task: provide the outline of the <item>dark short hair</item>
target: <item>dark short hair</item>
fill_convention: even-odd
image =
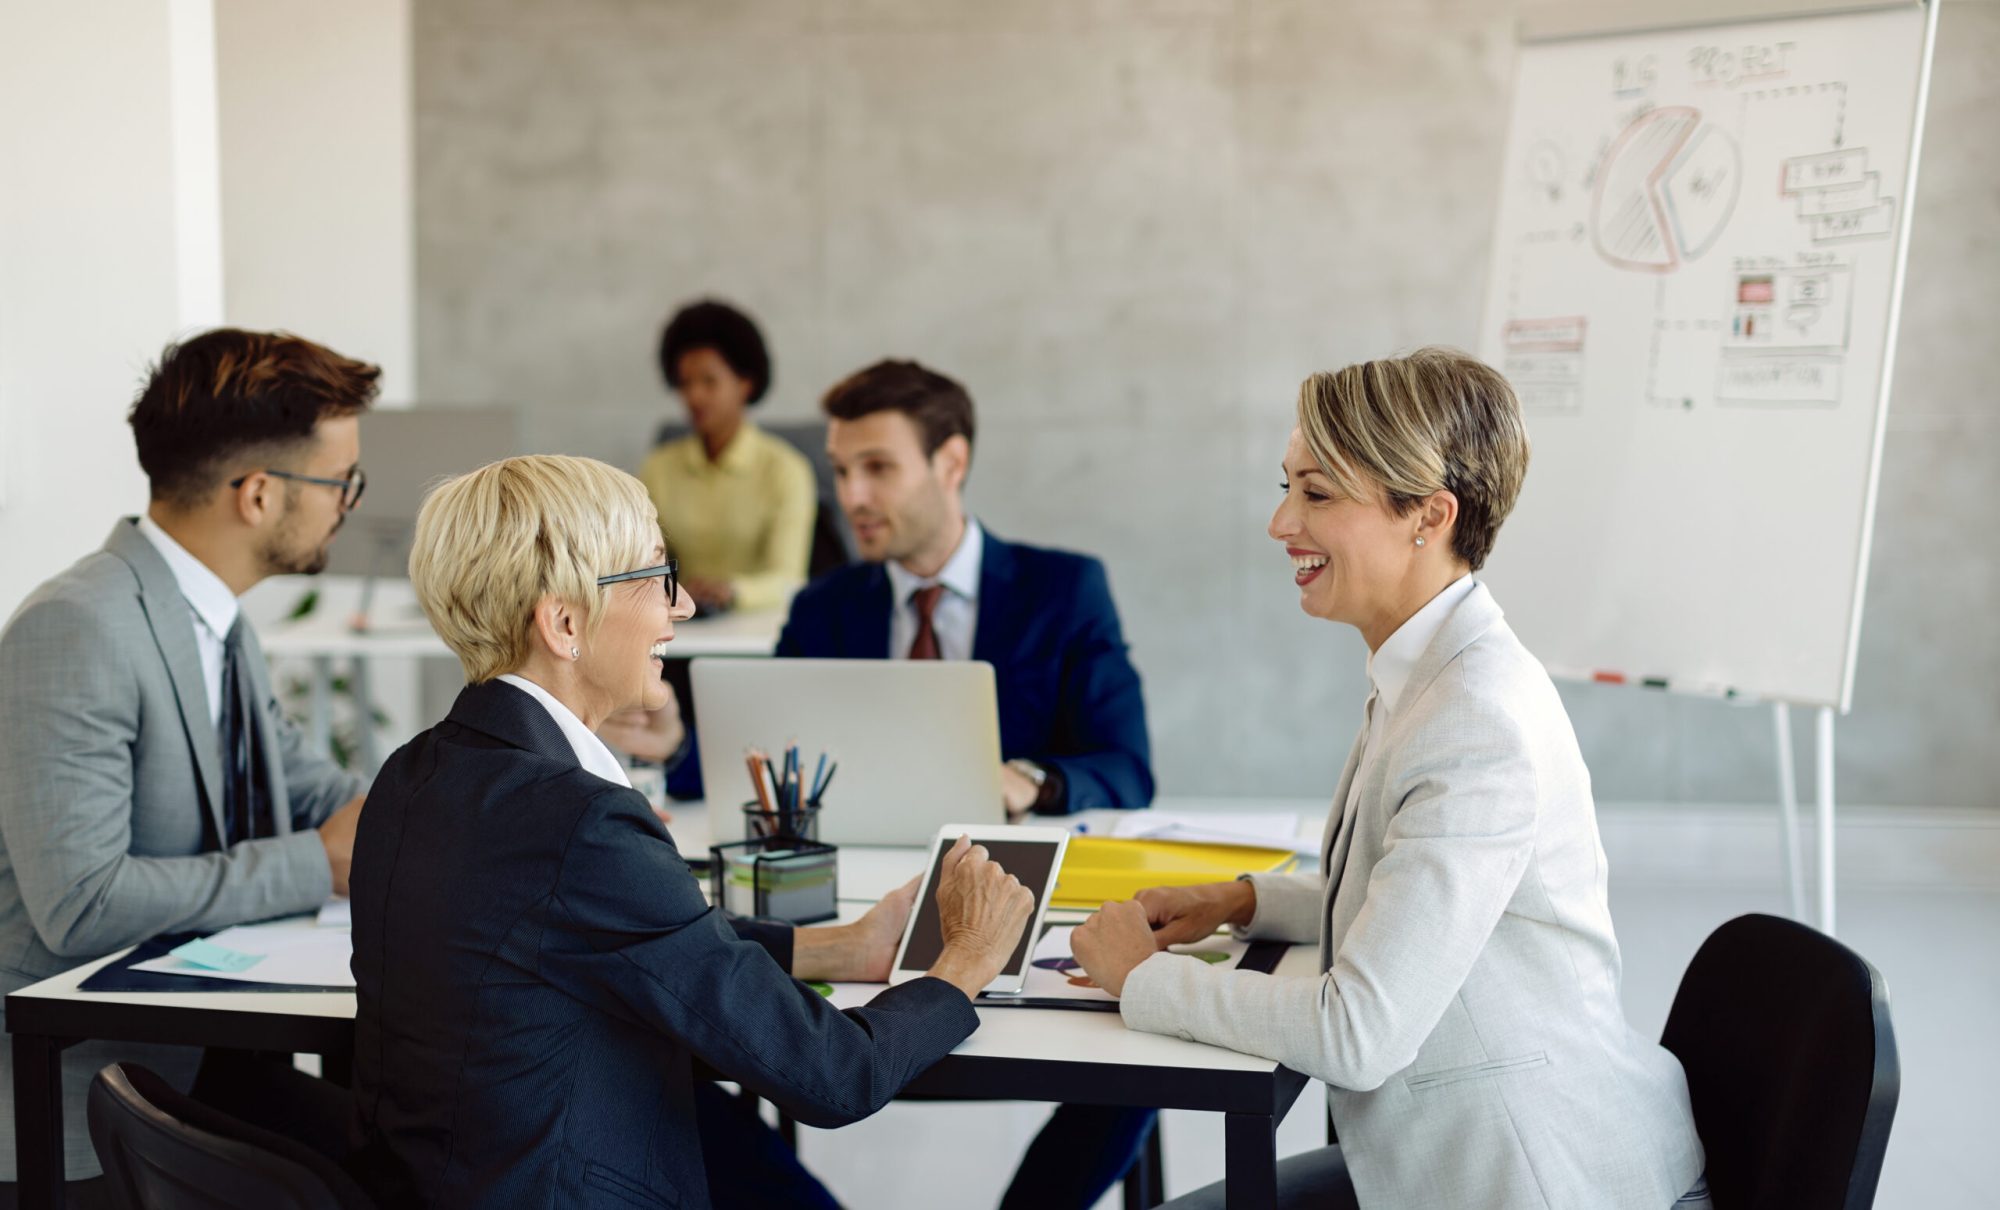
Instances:
[[[290,333],[219,328],[165,347],[128,412],[141,465],[150,480],[152,498],[183,506],[199,504],[249,454],[277,457],[309,442],[321,420],[361,413],[378,395],[379,367],[347,357]]]
[[[662,334],[658,355],[662,375],[669,387],[677,391],[681,388],[679,364],[685,353],[702,348],[713,349],[738,377],[753,383],[747,403],[754,405],[763,399],[771,382],[772,366],[767,348],[757,325],[745,313],[721,301],[701,300],[683,307],[671,317]]]
[[[911,360],[883,360],[850,375],[830,389],[823,401],[823,409],[830,418],[852,420],[891,409],[907,416],[919,429],[926,456],[934,454],[951,436],[963,436],[970,446],[975,436],[974,408],[968,392],[958,382]]]

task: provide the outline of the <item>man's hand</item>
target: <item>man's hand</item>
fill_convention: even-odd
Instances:
[[[609,746],[630,756],[659,763],[667,761],[679,748],[687,735],[677,698],[671,684],[663,685],[667,693],[667,702],[659,710],[631,709],[614,712],[599,727],[597,736]]]
[[[1027,815],[1040,794],[1040,786],[1011,765],[1003,763],[1000,768],[1004,806],[1010,823],[1016,822]]]
[[[1083,967],[1089,979],[1070,978],[1072,983],[1093,984],[1115,997],[1119,996],[1130,972],[1161,949],[1147,920],[1147,910],[1135,901],[1106,902],[1099,911],[1073,930],[1070,939],[1072,955]]]
[[[345,896],[349,894],[349,880],[355,834],[365,799],[365,793],[355,797],[332,813],[317,829],[320,840],[325,848],[331,873],[334,895]]]
[[[695,602],[698,608],[705,612],[722,612],[732,607],[735,600],[735,586],[727,579],[715,577],[684,577],[679,580],[680,585]]]
[[[885,982],[916,898],[919,880],[914,878],[879,901],[862,918],[847,925],[795,929],[792,973],[795,978],[843,982]]]

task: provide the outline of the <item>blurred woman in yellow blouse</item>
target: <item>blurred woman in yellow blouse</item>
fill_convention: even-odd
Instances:
[[[817,505],[813,471],[806,457],[782,440],[766,434],[748,419],[748,410],[764,397],[771,381],[770,359],[760,332],[749,316],[726,304],[705,299],[682,308],[665,326],[658,355],[664,379],[686,406],[692,433],[654,448],[640,470],[664,530],[672,534],[682,573],[680,582],[703,610],[774,608],[783,605],[806,578]]]

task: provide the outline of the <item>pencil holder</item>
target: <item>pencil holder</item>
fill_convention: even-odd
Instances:
[[[764,811],[760,803],[751,801],[742,804],[743,829],[742,834],[745,840],[802,840],[815,842],[819,839],[818,808],[808,807],[797,815],[787,818]]]
[[[837,914],[837,847],[798,838],[752,838],[712,846],[710,870],[712,901],[731,915],[779,919],[795,924],[808,924],[833,919]]]

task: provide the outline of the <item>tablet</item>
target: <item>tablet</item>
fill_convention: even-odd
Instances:
[[[937,876],[944,857],[961,834],[969,836],[973,843],[985,846],[992,860],[1018,879],[1035,898],[1035,909],[1015,948],[997,978],[983,990],[990,995],[1021,995],[1028,974],[1031,940],[1040,936],[1043,918],[1053,892],[1069,833],[1063,828],[967,824],[943,826],[933,840],[918,897],[891,970],[889,982],[898,983],[922,977],[937,960],[944,945],[936,893]]]

